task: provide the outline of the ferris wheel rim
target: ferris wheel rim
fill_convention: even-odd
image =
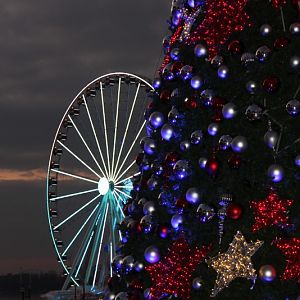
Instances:
[[[67,108],[58,126],[52,145],[49,159],[48,164],[47,176],[46,191],[46,203],[48,223],[50,231],[51,238],[59,261],[65,272],[69,275],[69,271],[63,260],[62,256],[66,253],[67,249],[61,254],[59,250],[56,242],[53,225],[51,221],[50,210],[49,187],[49,181],[51,177],[50,175],[53,170],[51,166],[52,159],[55,146],[58,141],[58,135],[63,124],[64,120],[67,116],[75,101],[82,95],[84,96],[84,92],[86,91],[88,87],[103,79],[115,76],[120,76],[118,80],[121,80],[121,76],[126,76],[138,79],[139,81],[143,83],[152,91],[154,91],[154,89],[147,79],[141,77],[130,73],[124,72],[111,72],[98,77],[84,86],[80,91],[73,99],[70,104]],[[123,173],[126,173],[127,169],[120,175],[120,173],[108,174],[108,178],[114,181],[116,185],[116,188],[113,192],[114,196],[119,198],[122,193],[122,191],[118,188],[122,188],[120,184],[140,173],[133,174],[133,175],[122,180]],[[108,170],[105,170],[106,173],[102,172],[103,177],[99,174],[95,174],[97,172],[93,172],[96,176],[100,178],[107,177]],[[115,169],[117,169],[120,157],[120,151],[116,161]],[[80,286],[71,274],[71,278],[70,278],[75,285]],[[119,169],[120,171],[123,166],[125,161],[127,160],[127,155]],[[97,211],[97,205],[90,216],[90,217],[94,215],[92,214]],[[85,192],[95,191],[98,189],[94,189]],[[95,198],[97,198],[102,195],[98,194]],[[106,213],[108,209],[109,204],[107,204]],[[125,140],[123,138],[122,147]],[[108,144],[106,140],[106,145],[108,148]],[[143,126],[145,125],[146,121],[144,121]],[[139,134],[135,137],[138,138]],[[133,165],[131,164],[128,169]],[[115,129],[115,135],[117,130]],[[59,197],[63,199],[63,196]],[[104,167],[106,166],[104,163]],[[115,144],[115,137],[114,142]],[[72,194],[75,195],[76,193]]]

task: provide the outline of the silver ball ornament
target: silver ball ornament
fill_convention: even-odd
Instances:
[[[207,204],[203,203],[199,205],[197,209],[197,215],[198,215],[201,222],[206,223],[206,222],[211,220],[215,215],[215,213],[214,208],[213,208]]]
[[[272,282],[276,277],[276,272],[275,268],[271,265],[264,265],[260,267],[259,272],[259,277],[262,281],[267,282]]]
[[[213,136],[217,135],[220,127],[221,126],[217,123],[211,123],[208,127],[208,131],[209,135]]]
[[[246,116],[249,121],[253,121],[260,120],[262,117],[263,113],[263,109],[259,106],[255,104],[253,104],[247,107],[245,114]]]
[[[272,27],[268,24],[263,24],[260,28],[260,32],[262,36],[266,36],[270,35],[272,31]]]
[[[201,143],[203,141],[204,135],[202,131],[203,130],[198,130],[194,131],[191,135],[191,143],[195,145],[197,145]]]
[[[193,187],[191,188],[189,188],[186,192],[186,199],[189,203],[194,204],[196,204],[200,202],[201,198],[201,194],[199,190],[197,188]]]
[[[286,109],[288,113],[292,116],[297,116],[300,112],[300,101],[296,99],[293,99],[289,101],[286,105]]]
[[[221,137],[219,141],[219,145],[222,150],[226,150],[231,146],[232,138],[230,135],[225,135],[221,136]]]
[[[266,145],[270,148],[275,148],[277,144],[279,136],[278,133],[272,130],[268,130],[264,136],[264,141]]]
[[[284,170],[282,166],[277,164],[272,164],[268,169],[267,173],[268,177],[273,181],[271,182],[281,182],[284,177]]]
[[[148,201],[144,204],[143,209],[144,216],[145,215],[150,215],[155,212],[155,205],[153,201]]]
[[[225,105],[224,105],[222,109],[222,113],[225,119],[230,119],[234,118],[237,114],[237,108],[235,104],[230,102]]]
[[[152,264],[158,262],[160,260],[160,256],[158,248],[155,246],[150,246],[146,248],[144,252],[144,256],[147,262],[152,263]]]
[[[298,22],[291,24],[289,28],[290,33],[296,35],[300,34],[300,23]]]
[[[255,94],[257,91],[257,87],[258,89],[257,83],[254,81],[250,81],[246,83],[246,90],[251,94]]]
[[[224,58],[222,56],[218,55],[216,55],[216,56],[212,58],[211,63],[212,66],[216,67],[216,68],[221,66],[221,64],[222,66],[224,62]]]
[[[153,191],[158,187],[159,183],[157,179],[155,178],[157,177],[151,176],[147,181],[147,185],[150,191]]]
[[[190,84],[192,88],[197,90],[197,89],[201,88],[202,84],[203,86],[203,81],[201,77],[199,76],[193,76],[191,79],[191,80]]]
[[[146,153],[150,155],[153,155],[156,151],[157,146],[155,141],[152,139],[146,139],[144,143],[144,148],[143,146],[145,153]]]
[[[199,165],[199,166],[201,169],[205,169],[207,161],[208,161],[208,159],[204,157],[200,157],[198,161]]]
[[[186,152],[189,151],[191,146],[190,141],[184,140],[186,141],[182,141],[180,144],[180,149],[182,152]]]
[[[241,61],[242,65],[246,67],[250,64],[254,62],[255,62],[256,58],[255,54],[254,53],[246,52],[247,53],[243,53],[241,57]]]
[[[203,282],[202,278],[198,277],[197,277],[193,279],[192,284],[193,289],[198,290],[200,290],[203,286]]]
[[[231,147],[234,152],[241,153],[245,151],[248,147],[248,143],[246,138],[242,136],[238,136],[234,138],[233,139],[231,143]]]
[[[191,78],[193,74],[193,67],[189,65],[187,65],[183,66],[180,70],[180,77],[184,80],[186,80],[191,79]]]
[[[104,299],[105,300],[114,300],[115,298],[115,294],[110,292],[109,292],[105,294]]]
[[[139,262],[135,262],[134,267],[134,269],[138,272],[142,271],[144,268],[144,267],[143,263]]]
[[[259,47],[256,52],[256,56],[257,58],[260,62],[264,62],[269,59],[269,58],[271,54],[271,50],[268,46],[264,45],[264,46]]]
[[[300,57],[298,56],[295,56],[291,57],[290,62],[290,66],[294,69],[298,69],[296,68],[300,67]]]

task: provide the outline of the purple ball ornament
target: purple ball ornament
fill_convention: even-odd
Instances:
[[[197,188],[193,187],[191,188],[189,188],[186,192],[186,199],[189,203],[194,204],[198,204],[200,202],[201,198],[201,194],[199,190]]]
[[[191,80],[190,84],[192,88],[198,90],[196,89],[200,89],[203,84],[203,81],[201,77],[199,76],[195,76],[191,78]]]
[[[147,139],[144,143],[144,147],[143,147],[146,154],[151,155],[153,155],[156,151],[157,146],[155,141],[154,140],[149,138],[150,139]]]
[[[194,49],[194,53],[196,57],[200,58],[201,57],[206,57],[208,53],[207,48],[205,45],[201,44],[197,44]]]
[[[160,256],[158,248],[155,246],[150,246],[148,247],[147,247],[144,253],[144,257],[146,261],[152,264],[156,263],[160,260]]]
[[[178,229],[178,228],[183,222],[183,216],[179,214],[176,214],[172,216],[171,220],[171,224],[174,229]]]
[[[174,135],[174,128],[170,125],[167,123],[166,124],[165,123],[161,129],[161,137],[166,141],[170,141]]]
[[[161,127],[164,123],[165,120],[164,117],[163,113],[159,112],[160,111],[156,111],[154,112],[150,115],[149,120],[153,128],[157,129],[157,128]]]
[[[222,109],[222,113],[225,119],[231,119],[235,117],[237,113],[237,109],[235,104],[230,102],[225,105],[224,106]]]
[[[222,79],[226,79],[229,75],[229,68],[227,66],[223,65],[219,67],[218,70],[218,77]]]
[[[174,61],[179,61],[180,57],[180,50],[179,48],[175,48],[171,50],[170,55],[171,59]]]
[[[164,67],[162,71],[162,75],[165,80],[169,80],[169,81],[173,80],[175,76],[173,72],[172,71],[172,63],[170,63],[168,64]]]
[[[247,149],[248,145],[247,139],[245,137],[241,136],[237,136],[232,140],[231,145],[232,150],[237,153],[241,153],[245,151]]]
[[[152,85],[155,89],[159,89],[161,87],[162,83],[162,82],[161,78],[155,78],[152,83]]]
[[[213,136],[217,135],[220,127],[218,123],[211,123],[208,127],[208,131],[209,135]]]

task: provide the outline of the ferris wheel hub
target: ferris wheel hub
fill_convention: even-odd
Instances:
[[[106,195],[110,188],[110,184],[107,178],[103,177],[99,180],[98,185],[98,190],[100,194],[101,195]]]

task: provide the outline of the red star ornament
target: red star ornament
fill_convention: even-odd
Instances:
[[[146,269],[150,276],[152,281],[152,286],[150,290],[151,299],[158,299],[167,294],[187,300],[192,296],[190,296],[192,281],[192,274],[200,262],[203,261],[208,252],[211,250],[211,246],[191,249],[189,245],[185,239],[178,239],[172,243],[171,247],[168,250],[168,254],[159,262],[155,264],[147,266]]]
[[[250,207],[254,210],[254,215],[255,223],[252,228],[253,232],[256,232],[262,228],[272,226],[272,225],[289,226],[288,221],[289,220],[288,213],[288,208],[293,204],[293,200],[280,199],[278,195],[275,191],[271,190],[268,195],[266,199],[255,201],[250,201]]]
[[[279,238],[277,239],[273,242],[276,247],[285,255],[287,263],[285,270],[282,276],[280,277],[284,280],[289,280],[293,279],[298,281],[299,284],[300,282],[300,238],[295,237],[290,239],[285,239]]]

